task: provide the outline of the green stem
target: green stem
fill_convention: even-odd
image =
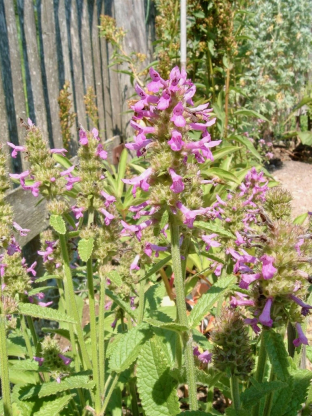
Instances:
[[[95,383],[95,409],[96,415],[100,410],[101,405],[100,392],[100,388],[99,365],[98,353],[97,344],[97,331],[96,324],[95,303],[94,293],[93,278],[93,273],[92,258],[91,256],[87,263],[87,277],[89,300],[90,328],[91,339],[92,351],[92,363],[93,379]]]
[[[33,359],[33,352],[31,342],[27,331],[27,327],[24,318],[24,316],[20,315],[20,319],[21,327],[26,346],[27,351],[30,358],[31,359]]]
[[[178,322],[182,325],[188,327],[188,320],[185,300],[184,277],[182,270],[181,257],[179,243],[180,237],[179,226],[174,215],[170,213],[170,218],[171,244],[172,262],[174,275],[174,279],[176,291],[176,302],[178,317]],[[198,408],[196,383],[195,374],[195,369],[192,344],[192,335],[190,331],[184,331],[182,334],[182,338],[184,342],[187,381],[189,390],[190,410],[197,410]]]
[[[105,293],[106,279],[104,276],[100,276],[101,281],[100,286],[100,294],[99,317],[99,361],[100,383],[100,396],[104,395],[105,377],[105,348],[104,333],[105,311]]]
[[[104,415],[104,413],[109,402],[113,392],[118,382],[119,376],[119,374],[115,374],[115,375],[107,393],[105,391],[105,399],[99,415],[100,416]],[[108,384],[112,378],[112,376],[109,376],[107,383]]]
[[[27,316],[26,318],[28,326],[31,332],[34,345],[35,349],[37,350],[38,343],[38,339],[32,319],[30,316]]]
[[[10,416],[13,414],[12,409],[10,391],[9,370],[7,350],[6,325],[6,317],[4,313],[2,301],[2,292],[1,287],[2,283],[0,279],[0,360],[1,378],[2,397],[4,413],[4,416]]]
[[[257,367],[255,375],[255,378],[258,383],[262,383],[264,376],[266,364],[267,356],[264,340],[263,330],[261,335],[260,346],[259,354],[258,358]],[[253,411],[252,415],[255,416],[259,416],[260,406],[260,402],[258,402],[253,409]]]
[[[264,410],[263,414],[265,415],[269,415],[271,414],[271,410],[273,402],[273,393],[272,391],[267,395],[265,403]],[[275,380],[275,374],[272,366],[271,370],[270,377],[269,381],[271,382]]]
[[[139,300],[138,315],[137,324],[139,325],[143,320],[144,313],[145,299],[145,282],[143,279],[139,284]]]
[[[230,379],[230,382],[232,399],[235,411],[240,409],[240,401],[239,384],[238,377],[233,374]]]
[[[68,298],[66,297],[68,301],[67,308],[66,306],[67,313],[71,313],[73,317],[76,322],[75,327],[75,331],[77,335],[78,339],[79,346],[83,360],[84,369],[91,369],[92,365],[85,345],[83,333],[81,326],[78,310],[75,298],[75,294],[74,289],[69,261],[66,239],[65,235],[59,235],[62,256],[63,260],[64,279],[65,293],[67,290]]]
[[[132,415],[135,416],[140,416],[140,412],[139,412],[137,395],[136,384],[134,379],[130,379],[129,384],[129,389],[131,396],[131,403]]]

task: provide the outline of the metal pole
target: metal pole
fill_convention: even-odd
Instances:
[[[185,71],[186,67],[186,50],[187,52],[186,44],[187,38],[186,29],[186,25],[187,5],[187,0],[180,0],[180,13],[181,17],[180,24],[180,45],[181,65],[181,70],[184,69]]]

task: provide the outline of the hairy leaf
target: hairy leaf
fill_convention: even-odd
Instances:
[[[177,332],[180,332],[185,331],[189,329],[188,327],[175,322],[165,322],[159,321],[155,319],[149,318],[145,318],[145,321],[151,325],[156,327],[165,329]]]
[[[61,216],[59,215],[51,215],[50,218],[49,223],[52,228],[58,233],[63,235],[64,234],[66,233],[66,226],[65,222]]]
[[[308,370],[298,370],[290,373],[293,379],[293,384],[292,395],[285,413],[284,416],[296,416],[298,411],[301,410],[302,405],[305,401],[308,394],[310,384],[312,377],[312,372]]]
[[[271,382],[267,382],[259,383],[258,382],[256,386],[252,386],[245,390],[241,395],[241,400],[244,408],[249,409],[257,403],[260,399],[264,397],[269,393],[273,391],[278,390],[287,386],[288,385],[280,381],[273,381]]]
[[[46,415],[53,416],[58,416],[61,411],[66,407],[74,395],[68,395],[57,398],[56,398],[52,401],[50,401],[44,404],[43,405],[38,412],[34,413],[34,416],[48,416]]]
[[[123,336],[117,344],[116,347],[111,356],[109,364],[111,370],[120,373],[130,367],[132,363],[136,360],[137,356],[138,356],[143,344],[153,335],[149,328],[149,324],[143,323],[135,327],[125,334]]]
[[[147,416],[176,416],[179,412],[179,404],[176,389],[176,383],[169,373],[170,371],[168,363],[162,350],[162,346],[157,337],[154,337],[144,345],[140,352],[137,367],[137,382],[138,390],[144,411]]]
[[[80,257],[82,261],[87,262],[90,258],[92,254],[94,243],[94,239],[92,238],[88,238],[90,239],[81,239],[78,244],[78,252]]]
[[[263,334],[265,345],[266,350],[273,368],[275,374],[276,374],[277,378],[283,381],[287,382],[289,375],[288,366],[289,368],[288,355],[284,343],[282,336],[274,331],[273,328],[269,330],[264,330]]]
[[[68,315],[62,313],[56,310],[51,308],[43,307],[33,304],[20,303],[19,306],[19,312],[23,315],[31,316],[37,318],[55,321],[62,322],[72,323],[76,323],[74,319]]]
[[[236,277],[232,275],[219,279],[217,283],[212,286],[198,301],[192,310],[189,316],[189,322],[191,327],[197,326],[202,319],[207,315],[209,311],[220,297],[224,296],[236,279]]]
[[[136,310],[132,310],[129,304],[124,301],[118,296],[115,293],[108,289],[105,289],[105,294],[109,297],[115,302],[136,321],[137,317]]]

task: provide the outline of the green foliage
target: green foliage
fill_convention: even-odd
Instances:
[[[265,347],[274,371],[274,372],[279,380],[287,382],[289,378],[289,364],[287,351],[286,351],[282,336],[271,329],[272,330],[265,330],[263,334],[265,345]]]
[[[50,218],[49,222],[50,224],[57,233],[61,234],[65,234],[66,232],[66,227],[65,223],[63,219],[60,215],[51,215]]]
[[[170,375],[170,369],[161,345],[157,337],[154,337],[145,344],[140,352],[137,369],[137,380],[138,390],[146,416],[173,416],[179,414],[179,405],[175,387],[175,381]]]
[[[70,316],[71,315],[66,315],[56,310],[49,308],[45,308],[34,304],[30,304],[22,303],[20,304],[19,305],[19,312],[23,315],[29,316],[37,318],[43,319],[60,322],[75,323],[76,323],[75,319]]]
[[[90,258],[91,257],[94,245],[94,239],[92,238],[88,239],[81,239],[78,244],[78,252],[80,257],[82,261],[87,262]]]

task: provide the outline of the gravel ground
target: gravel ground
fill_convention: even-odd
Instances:
[[[303,162],[288,160],[290,161],[284,161],[281,168],[273,172],[273,177],[280,182],[283,187],[290,191],[293,197],[292,205],[294,218],[308,211],[312,211],[312,164],[303,163]]]

